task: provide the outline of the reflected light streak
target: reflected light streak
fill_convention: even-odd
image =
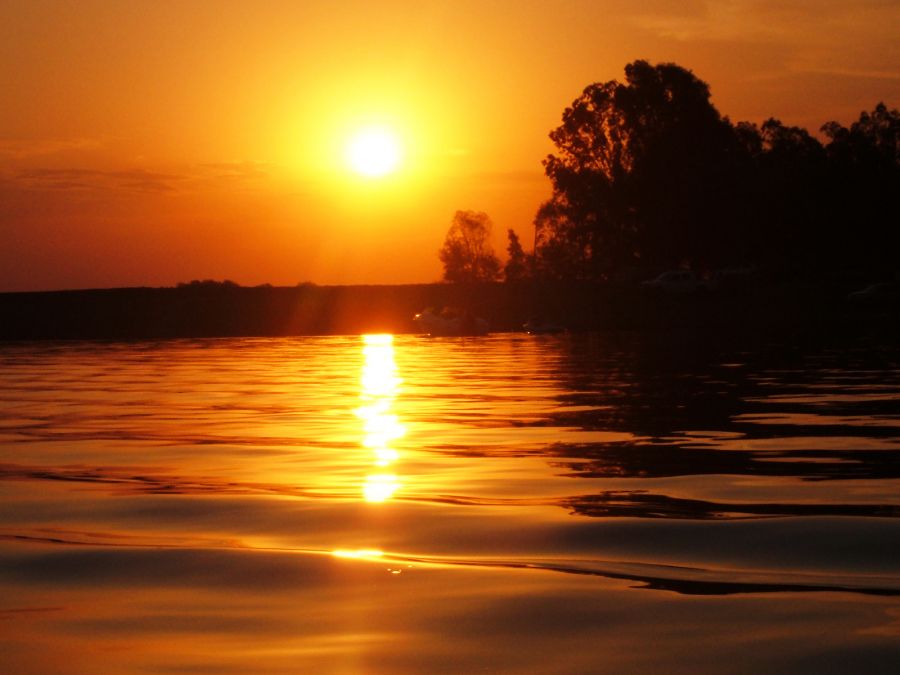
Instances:
[[[363,489],[363,494],[366,500],[370,502],[384,502],[391,498],[396,491],[401,486],[395,474],[372,474],[367,477]]]
[[[386,466],[395,461],[399,458],[399,452],[392,448],[375,448],[374,450],[376,457],[375,465],[381,467]]]
[[[375,549],[337,549],[331,552],[334,557],[353,559],[375,559],[380,558],[384,555],[382,550]]]
[[[390,445],[405,434],[405,428],[391,410],[402,380],[398,377],[393,347],[393,336],[389,334],[363,335],[363,354],[364,360],[361,377],[361,399],[364,403],[355,412],[363,422],[363,433],[362,446],[372,451],[373,455],[372,465],[384,469],[399,459],[399,452]],[[363,498],[369,502],[384,502],[391,498],[400,486],[398,478],[394,473],[378,472],[366,477],[362,490]]]

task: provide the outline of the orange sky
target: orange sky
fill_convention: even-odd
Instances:
[[[6,0],[0,12],[0,291],[174,284],[197,278],[231,279],[242,284],[429,282],[441,277],[437,252],[456,209],[485,211],[494,219],[497,251],[502,252],[508,226],[530,243],[533,212],[550,191],[539,162],[552,149],[547,137],[566,106],[591,82],[621,78],[624,64],[635,59],[677,62],[710,84],[716,106],[734,120],[760,121],[770,116],[814,130],[832,118],[846,124],[882,100],[893,108],[900,104],[900,3],[893,0],[599,0],[579,2],[433,2],[183,1]],[[405,149],[401,169],[385,179],[362,178],[347,171],[342,148],[355,129],[372,123],[395,129]]]

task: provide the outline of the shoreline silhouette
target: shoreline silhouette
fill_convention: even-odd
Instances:
[[[491,332],[521,331],[525,323],[536,318],[570,331],[615,330],[662,330],[691,334],[712,333],[756,334],[816,331],[856,332],[866,326],[879,332],[897,332],[898,305],[895,295],[876,302],[854,302],[850,295],[866,283],[851,279],[825,282],[757,282],[741,288],[724,288],[687,294],[670,294],[639,284],[622,285],[584,282],[543,282],[346,286],[244,287],[231,283],[204,282],[164,288],[127,288],[0,293],[0,340],[109,339],[134,339],[362,334],[371,332],[422,333],[412,320],[415,314],[427,308],[455,307],[487,320]]]

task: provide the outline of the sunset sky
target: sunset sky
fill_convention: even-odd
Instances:
[[[624,64],[639,58],[679,63],[710,84],[716,107],[732,119],[759,122],[770,116],[813,130],[832,118],[846,124],[879,102],[900,106],[900,3],[895,0],[610,0],[547,2],[388,2],[61,0],[5,0],[0,13],[0,291],[168,285],[200,278],[231,279],[242,284],[430,282],[441,277],[437,253],[456,209],[485,211],[493,218],[498,253],[511,226],[530,245],[534,212],[550,191],[540,161],[552,148],[546,134],[559,122],[563,110],[589,83],[623,77]],[[354,170],[346,146],[364,128],[384,131],[396,142],[396,167],[376,177]]]

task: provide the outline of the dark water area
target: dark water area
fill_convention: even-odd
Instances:
[[[89,342],[8,342],[0,347],[0,670],[13,673],[252,672],[421,673],[425,672],[620,673],[895,673],[900,662],[900,347],[881,332],[732,339],[696,332],[612,331],[541,337],[513,333],[477,338],[428,338],[406,335]]]

